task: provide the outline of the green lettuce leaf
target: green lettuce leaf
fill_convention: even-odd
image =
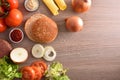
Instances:
[[[63,68],[63,65],[59,62],[53,62],[49,67],[45,74],[46,80],[70,80],[68,76],[66,74],[67,70]]]
[[[13,63],[10,59],[10,58],[6,56],[0,59],[0,80],[13,80],[15,78],[21,78],[22,76],[23,75],[19,72],[18,71],[19,66],[18,65]]]

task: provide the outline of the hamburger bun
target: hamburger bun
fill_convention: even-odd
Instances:
[[[12,47],[6,40],[0,39],[0,58],[2,58],[4,56],[10,55],[9,54],[12,49]]]
[[[32,16],[26,21],[25,26],[25,30],[26,34],[30,40],[31,40],[35,42],[45,43],[49,43],[53,41],[56,37],[58,33],[58,30],[57,25],[53,20],[46,16],[42,14],[35,14]]]

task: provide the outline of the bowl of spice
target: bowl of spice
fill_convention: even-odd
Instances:
[[[12,41],[14,43],[19,43],[23,40],[24,36],[24,35],[21,29],[17,28],[14,28],[10,31],[9,36],[10,41]]]

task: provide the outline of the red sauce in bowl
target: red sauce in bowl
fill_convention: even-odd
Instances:
[[[21,42],[23,38],[23,34],[22,30],[18,28],[14,28],[14,29],[10,31],[9,37],[12,42],[17,43]]]

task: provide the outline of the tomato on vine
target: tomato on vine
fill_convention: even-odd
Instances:
[[[4,32],[7,28],[6,24],[5,23],[3,18],[0,18],[0,32]]]
[[[19,4],[18,0],[2,0],[1,5],[5,10],[9,10],[16,9],[18,8]]]
[[[17,9],[14,9],[10,10],[8,14],[5,18],[5,23],[8,25],[6,26],[13,27],[17,27],[22,23],[23,19],[23,15],[21,11]]]

